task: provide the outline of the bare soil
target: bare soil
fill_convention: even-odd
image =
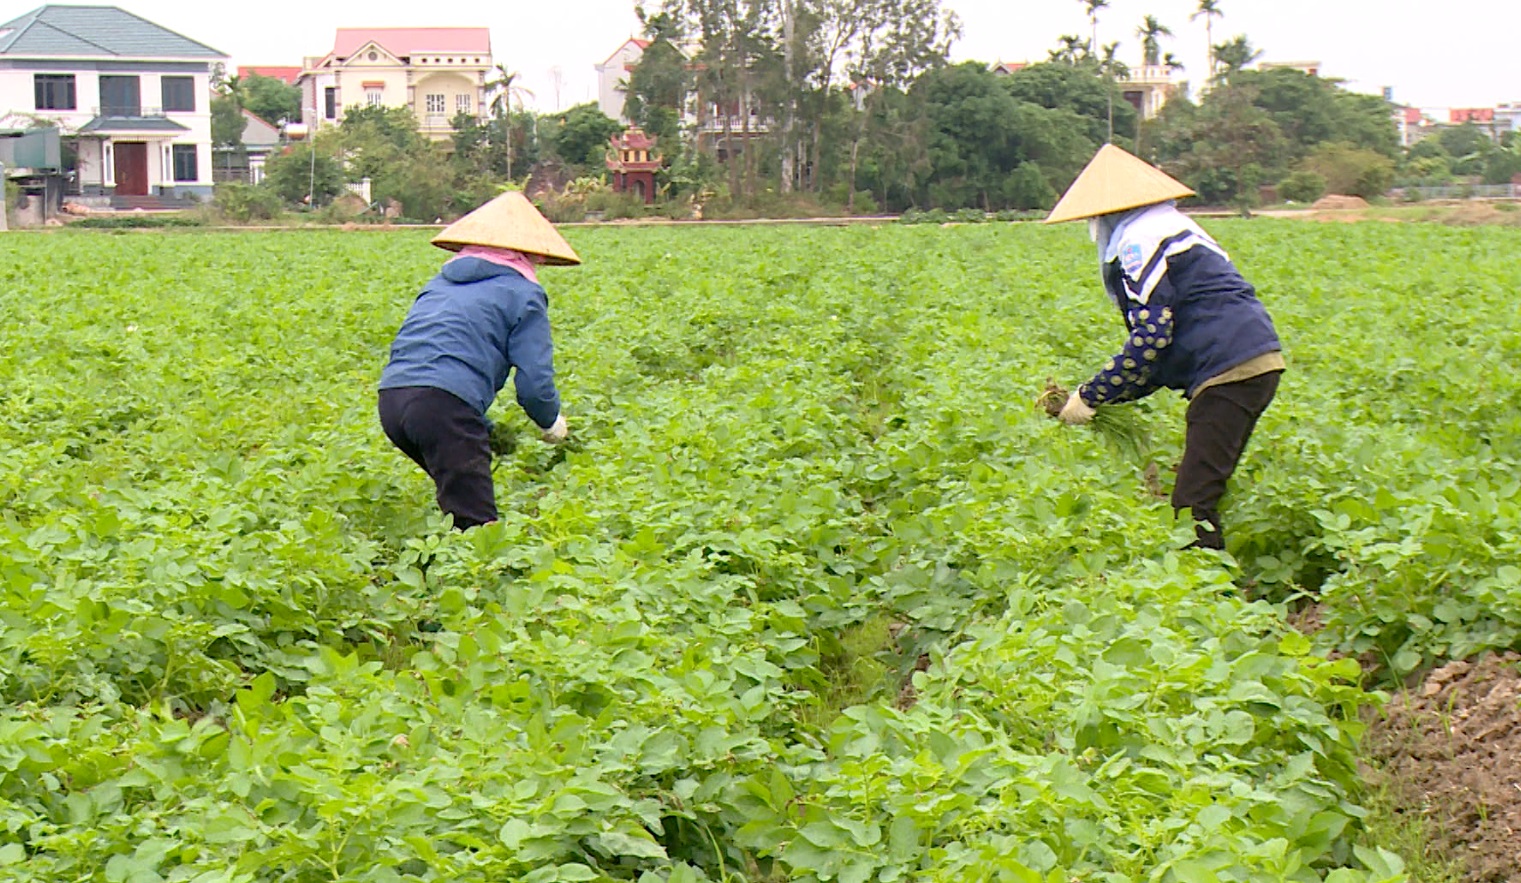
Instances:
[[[1361,210],[1369,208],[1369,203],[1360,197],[1334,194],[1325,196],[1313,203],[1312,208],[1317,211],[1336,210]]]
[[[1426,819],[1440,850],[1466,867],[1465,883],[1498,883],[1521,880],[1521,655],[1507,654],[1449,663],[1431,672],[1423,682],[1393,696],[1382,718],[1372,723],[1365,745],[1382,769],[1369,774],[1385,776],[1411,812],[1421,813]]]

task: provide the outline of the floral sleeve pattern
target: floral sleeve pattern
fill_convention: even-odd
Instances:
[[[1082,401],[1093,407],[1136,400],[1144,397],[1157,389],[1157,384],[1152,380],[1154,364],[1173,340],[1173,315],[1170,307],[1137,306],[1128,313],[1127,322],[1131,329],[1123,351],[1109,361],[1094,378],[1078,388]]]

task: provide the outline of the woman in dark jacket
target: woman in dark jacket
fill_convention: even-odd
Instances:
[[[1197,523],[1197,546],[1224,549],[1218,506],[1255,425],[1275,395],[1285,365],[1279,340],[1265,308],[1219,244],[1175,207],[1173,200],[1194,194],[1185,186],[1116,146],[1104,146],[1045,221],[1051,223],[1087,218],[1098,251],[1104,288],[1123,316],[1129,334],[1122,351],[1072,394],[1059,416],[1068,425],[1091,421],[1097,407],[1136,400],[1162,388],[1179,390],[1189,401],[1185,447],[1171,501],[1176,510],[1189,509]]]
[[[568,244],[520,193],[509,192],[447,227],[432,243],[458,253],[422,288],[395,338],[378,387],[381,426],[394,445],[425,470],[436,484],[438,504],[460,530],[497,520],[486,412],[512,372],[518,402],[548,443],[562,443],[569,435],[554,380],[553,353],[546,293],[538,282],[535,266],[547,264],[572,265],[581,261]]]

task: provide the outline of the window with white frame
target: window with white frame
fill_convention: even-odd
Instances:
[[[383,105],[383,88],[379,87],[366,87],[365,94],[366,104],[371,107],[378,107]]]
[[[473,112],[473,97],[469,94],[458,94],[456,97],[456,111],[459,113],[464,113],[468,114]]]
[[[446,96],[443,94],[426,94],[425,99],[425,106],[427,114],[442,114],[446,112]]]

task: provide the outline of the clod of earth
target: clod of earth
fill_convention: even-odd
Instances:
[[[1036,401],[1037,405],[1043,409],[1053,419],[1059,416],[1070,396],[1069,392],[1055,382],[1053,378],[1048,377],[1043,391]]]

